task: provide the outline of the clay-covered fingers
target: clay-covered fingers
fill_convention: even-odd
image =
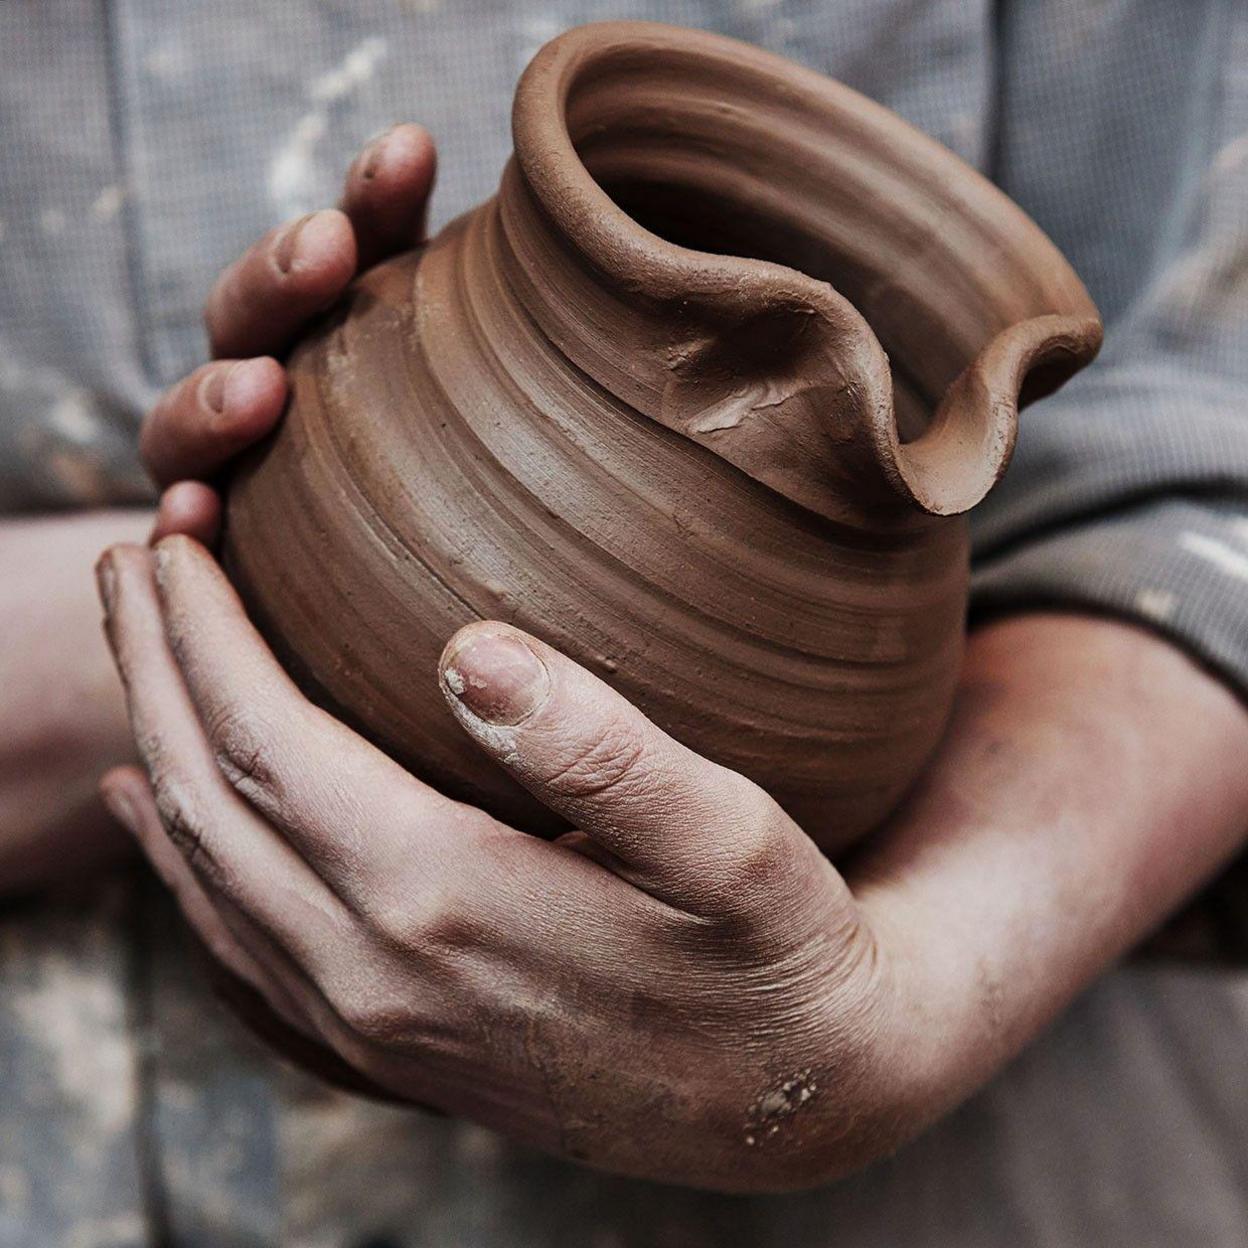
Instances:
[[[140,454],[151,476],[162,487],[184,479],[207,479],[240,452],[265,436],[279,422],[286,399],[287,383],[284,368],[270,357],[241,360],[220,360],[200,367],[165,392],[147,416],[140,431]]]
[[[153,554],[148,548],[122,545],[105,552],[97,571],[107,636],[125,688],[132,732],[149,776],[164,829],[210,897],[226,901],[280,944],[294,952],[332,939],[343,914],[335,896],[299,856],[224,779],[166,639],[153,570]],[[254,943],[247,948],[258,959]]]
[[[252,989],[265,995],[286,1023],[307,1034],[312,1028],[302,1008],[274,975],[270,974],[240,941],[222,915],[220,900],[214,905],[183,856],[166,835],[148,778],[139,768],[128,766],[111,769],[100,781],[100,793],[107,807],[121,825],[135,838],[162,882],[170,890],[188,923],[207,952]]]
[[[287,841],[358,914],[366,912],[374,898],[437,876],[455,852],[471,853],[471,838],[481,829],[498,827],[486,816],[428,788],[340,722],[308,702],[280,666],[247,617],[238,596],[208,552],[191,539],[176,537],[162,541],[156,549],[157,575],[166,633],[215,764],[226,782]]]
[[[700,756],[669,737],[605,683],[552,648],[508,625],[486,621],[460,630],[447,645],[439,667],[444,694],[458,720],[477,743],[547,805],[574,823],[593,844],[607,852],[599,860],[649,893],[685,911],[706,918],[749,918],[779,911],[809,894],[812,881],[826,873],[834,893],[850,905],[849,892],[814,846],[769,796],[747,779]]]
[[[212,354],[217,357],[242,357],[282,353],[308,321],[328,308],[339,297],[358,269],[354,226],[343,211],[327,208],[272,229],[221,274],[209,295],[204,314]]]
[[[393,126],[371,142],[352,165],[346,177],[340,209],[325,209],[286,223],[269,232],[223,272],[206,301],[205,320],[213,356],[240,357],[283,353],[309,321],[336,301],[358,270],[421,240],[436,169],[436,155],[432,139],[423,128],[410,123]]]
[[[141,456],[157,484],[206,479],[273,429],[281,417],[287,394],[285,371],[272,356],[285,352],[311,320],[334,304],[359,270],[422,239],[428,200],[437,164],[431,136],[419,126],[403,123],[381,134],[361,153],[347,174],[341,208],[316,212],[273,229],[223,272],[208,297],[204,315],[215,360],[169,388],[145,420],[140,439]],[[202,516],[177,514],[156,535],[179,530],[201,538],[207,530]]]
[[[340,205],[355,229],[360,269],[368,268],[382,258],[411,247],[424,239],[428,205],[436,173],[436,152],[432,138],[422,126],[403,122],[387,129],[365,147],[348,172]]]

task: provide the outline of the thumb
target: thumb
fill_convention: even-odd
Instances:
[[[787,895],[809,897],[811,888],[824,874],[847,903],[848,891],[831,865],[772,798],[750,780],[695,753],[666,734],[608,685],[551,647],[506,624],[488,621],[462,628],[449,642],[440,661],[441,686],[459,723],[487,753],[538,798],[606,851],[618,874],[682,910],[711,917],[754,912],[761,903],[773,907]]]

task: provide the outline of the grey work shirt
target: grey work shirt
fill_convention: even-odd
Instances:
[[[130,502],[150,496],[134,461],[134,428],[154,393],[203,358],[199,305],[216,271],[255,235],[285,217],[334,201],[346,163],[369,134],[400,117],[424,121],[442,150],[434,225],[490,194],[509,149],[508,104],[517,75],[538,45],[568,26],[605,17],[648,17],[719,29],[804,61],[887,103],[995,177],[1055,237],[1087,281],[1110,326],[1102,361],[1025,417],[1015,466],[975,519],[977,611],[1056,603],[1127,616],[1159,629],[1243,691],[1248,681],[1248,70],[1248,6],[1241,0],[736,0],[509,3],[499,0],[171,4],[164,0],[8,0],[0,6],[0,510]],[[1248,1243],[1248,1084],[1241,1078],[1248,995],[1243,978],[1135,968],[1112,973],[1010,1071],[930,1136],[865,1177],[828,1191],[784,1199],[722,1199],[596,1175],[510,1146],[484,1130],[332,1094],[265,1057],[206,998],[168,905],[147,877],[134,872],[83,894],[0,913],[0,1245],[359,1245],[920,1245]]]

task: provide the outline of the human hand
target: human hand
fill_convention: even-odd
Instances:
[[[615,1171],[734,1191],[805,1187],[854,1169],[904,1140],[987,1078],[1109,961],[1134,941],[1242,843],[1248,809],[1248,718],[1231,694],[1165,643],[1125,625],[1057,616],[1006,621],[973,637],[959,707],[944,746],[905,807],[842,876],[758,787],[677,745],[591,674],[516,629],[486,621],[454,635],[441,662],[441,689],[471,740],[580,830],[549,844],[433,792],[299,695],[249,624],[234,593],[203,548],[176,536],[156,548],[116,547],[100,566],[110,634],[148,773],[120,768],[104,778],[105,799],[137,837],[206,944],[298,1031],[329,1048],[370,1085],[492,1125],[518,1139]]]
[[[322,210],[271,230],[220,275],[206,301],[204,316],[213,359],[167,389],[147,416],[140,435],[140,451],[146,468],[163,491],[151,541],[173,532],[183,532],[211,545],[219,528],[221,500],[208,481],[235,456],[267,435],[279,420],[287,398],[286,372],[274,357],[289,348],[309,322],[334,304],[357,273],[423,240],[428,202],[436,170],[436,154],[430,135],[416,124],[399,124],[385,131],[364,149],[348,171],[339,208]]]
[[[110,630],[152,787],[136,768],[110,773],[103,786],[111,808],[134,831],[206,945],[296,1028],[328,1045],[371,1082],[401,1097],[472,1117],[537,1145],[619,1171],[718,1185],[786,1185],[893,1138],[890,1111],[867,1092],[880,1080],[880,987],[870,934],[837,871],[761,789],[670,740],[602,682],[546,646],[502,624],[477,624],[455,635],[442,662],[442,688],[469,737],[581,830],[552,844],[526,835],[428,788],[301,696],[248,623],[236,596],[202,546],[175,536],[156,549],[116,548],[101,566]]]

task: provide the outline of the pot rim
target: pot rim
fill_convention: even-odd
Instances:
[[[1009,196],[955,153],[890,110],[842,83],[767,50],[718,33],[652,22],[610,21],[579,26],[553,39],[538,52],[518,82],[512,117],[516,164],[535,202],[567,246],[632,302],[709,309],[719,324],[794,311],[815,312],[838,344],[856,343],[852,370],[864,440],[890,491],[929,514],[954,515],[974,507],[1003,474],[1014,446],[1018,408],[1026,401],[1055,389],[1097,355],[1103,331],[1095,305],[1072,267],[1049,237]],[[653,63],[657,57],[682,60],[692,70],[725,71],[741,80],[740,93],[848,130],[861,149],[922,189],[938,187],[964,219],[983,228],[1036,286],[1027,311],[993,329],[938,402],[928,432],[908,444],[899,440],[889,360],[866,314],[832,284],[779,261],[701,251],[665,239],[631,216],[598,184],[579,154],[568,124],[569,103],[578,86],[604,70]],[[1045,370],[1043,385],[1028,380],[1032,368]]]

